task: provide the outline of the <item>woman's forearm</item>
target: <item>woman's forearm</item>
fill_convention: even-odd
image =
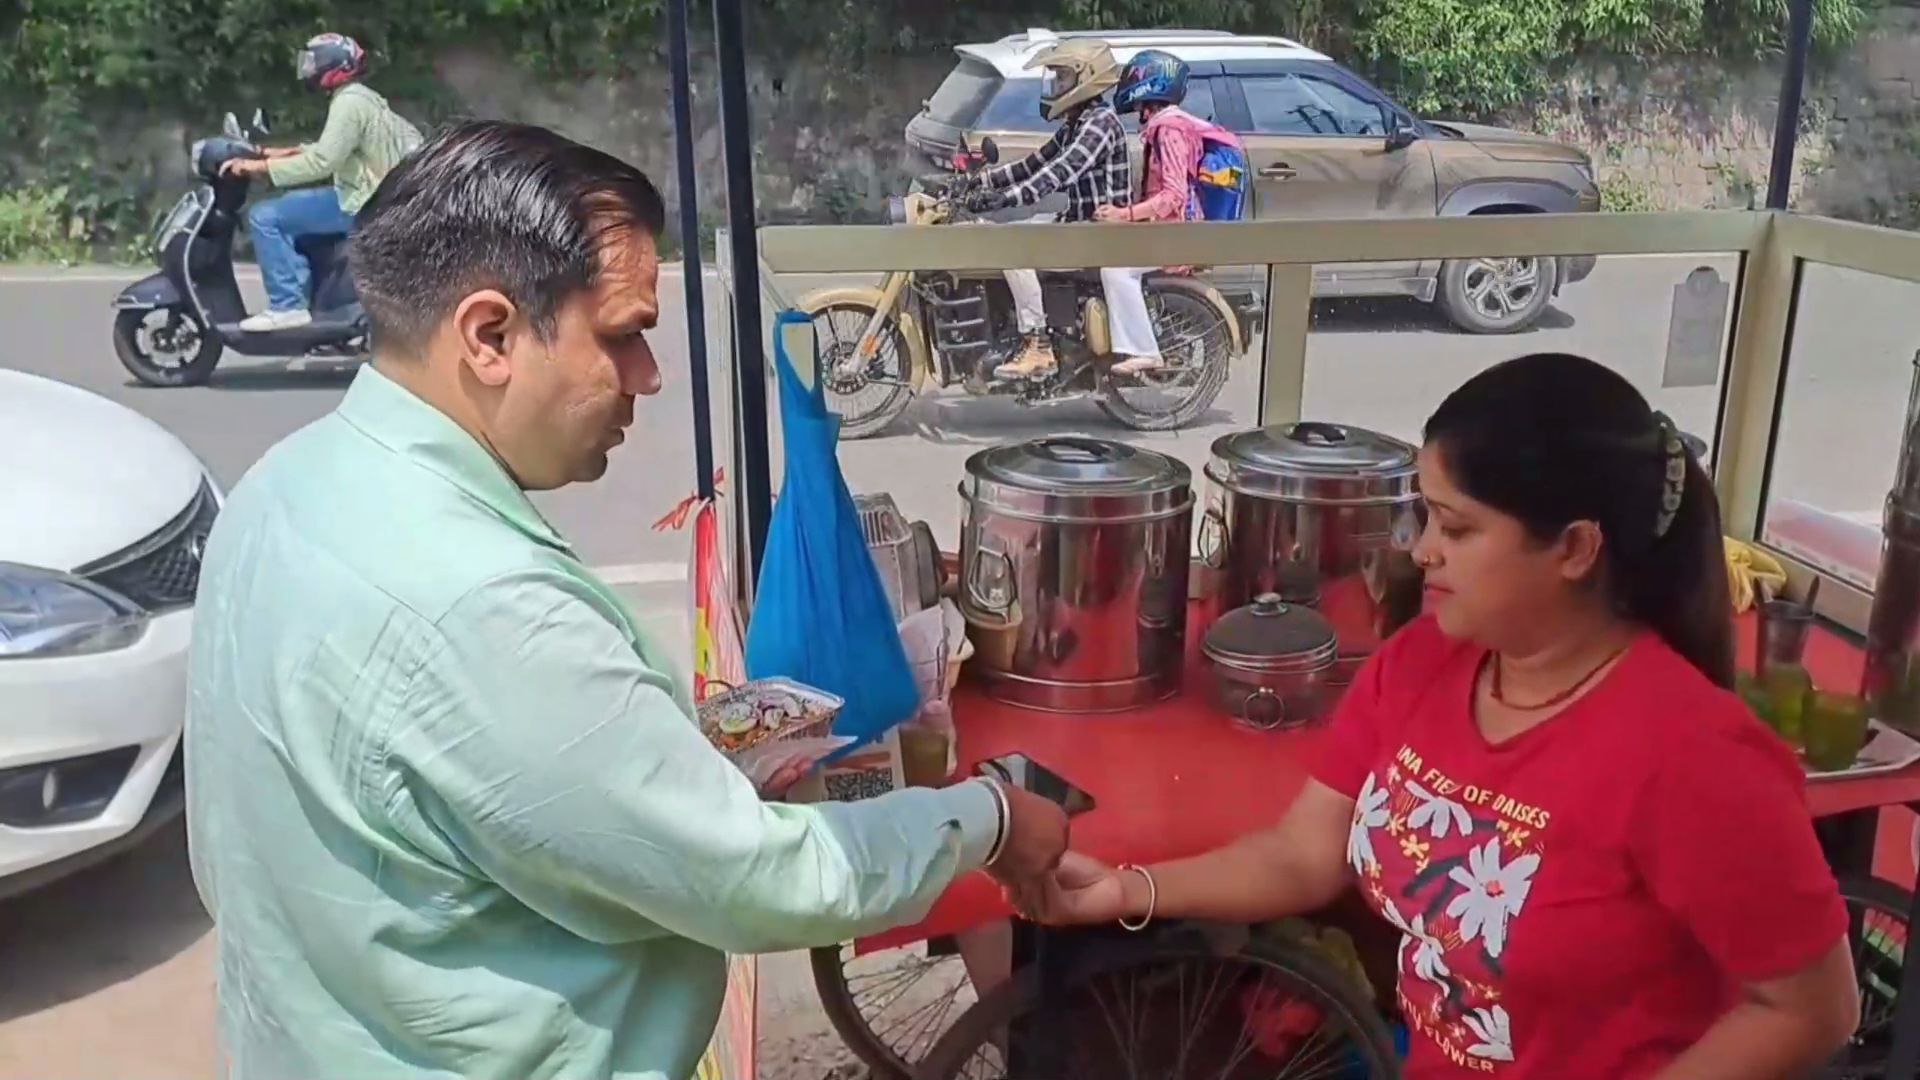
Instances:
[[[1155,917],[1255,923],[1318,910],[1338,899],[1351,880],[1344,852],[1354,802],[1311,780],[1278,825],[1202,855],[1150,866],[1153,889],[1149,890],[1143,875],[1129,873],[1122,876],[1129,909],[1136,918],[1144,915],[1150,901]]]
[[[1348,880],[1343,864],[1330,873],[1304,865],[1294,854],[1277,850],[1270,834],[1260,834],[1196,857],[1150,866],[1157,897],[1152,898],[1155,918],[1183,918],[1252,924],[1318,910],[1332,903],[1344,890]],[[1145,904],[1140,904],[1135,916],[1145,915]]]
[[[1698,1042],[1658,1074],[1654,1080],[1797,1080],[1811,1074],[1834,1053],[1847,1034],[1827,1030],[1835,1026],[1820,1018],[1750,1001],[1738,1005],[1719,1020]]]

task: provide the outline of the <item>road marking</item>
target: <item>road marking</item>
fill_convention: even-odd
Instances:
[[[686,565],[676,562],[650,562],[643,563],[610,565],[592,568],[593,573],[610,585],[635,586],[666,584],[686,581],[688,573]]]

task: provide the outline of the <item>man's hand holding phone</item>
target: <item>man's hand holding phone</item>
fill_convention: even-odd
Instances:
[[[1014,786],[995,782],[1004,797],[1007,811],[1006,834],[997,854],[985,869],[1002,884],[1015,885],[1037,880],[1051,874],[1067,849],[1069,834],[1067,814],[1057,803]]]

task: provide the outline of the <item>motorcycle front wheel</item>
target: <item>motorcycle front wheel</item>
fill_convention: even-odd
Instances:
[[[1164,366],[1156,371],[1131,377],[1103,374],[1098,406],[1113,419],[1136,431],[1165,431],[1186,427],[1204,414],[1225,386],[1234,352],[1234,335],[1227,316],[1199,287],[1170,282],[1148,285],[1146,298],[1157,341],[1162,351]]]
[[[858,439],[882,433],[907,409],[913,398],[911,353],[898,321],[889,318],[879,332],[880,340],[873,356],[856,370],[849,363],[875,310],[871,305],[843,300],[820,307],[811,314],[828,408],[842,419],[841,438]]]
[[[113,331],[114,349],[121,363],[139,382],[156,387],[196,386],[206,383],[225,350],[222,341],[190,311],[179,307],[144,310],[121,310],[116,316]]]

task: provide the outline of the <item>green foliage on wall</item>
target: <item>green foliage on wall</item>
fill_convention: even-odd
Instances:
[[[17,0],[0,12],[0,185],[18,216],[58,221],[62,243],[125,245],[147,227],[156,198],[138,158],[167,124],[209,130],[224,110],[264,104],[286,130],[312,131],[323,103],[294,83],[291,58],[302,39],[324,28],[354,33],[375,53],[379,88],[428,121],[446,110],[432,62],[452,46],[479,46],[537,78],[593,78],[662,65],[659,0]],[[1641,58],[1694,54],[1744,59],[1780,48],[1787,0],[981,0],[968,4],[927,4],[918,0],[752,0],[749,15],[754,48],[825,50],[844,58],[858,79],[858,57],[876,51],[937,49],[1030,26],[1121,28],[1177,25],[1292,35],[1356,65],[1420,111],[1471,116],[1493,113],[1538,94],[1568,58],[1598,52]],[[1816,34],[1823,47],[1841,46],[1858,34],[1877,0],[1816,0]]]

